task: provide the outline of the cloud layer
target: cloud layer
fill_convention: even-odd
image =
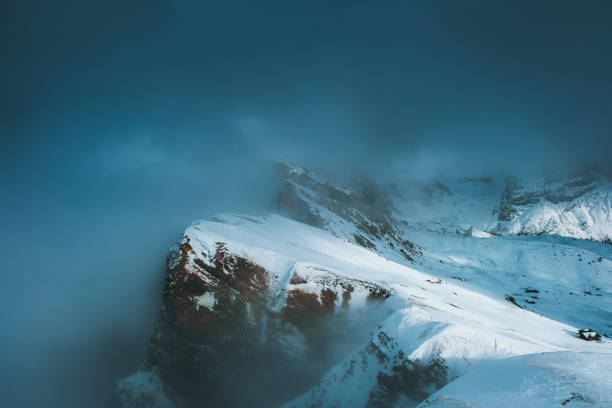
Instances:
[[[272,209],[275,189],[270,162],[278,158],[293,160],[343,177],[356,171],[380,178],[427,178],[451,174],[513,173],[535,168],[565,169],[597,161],[609,167],[612,139],[610,2],[536,2],[384,2],[353,1],[267,2],[227,1],[223,2],[101,1],[54,3],[24,0],[0,5],[0,41],[3,52],[0,82],[0,166],[2,229],[3,316],[1,394],[12,405],[53,405],[106,406],[111,379],[128,372],[142,360],[156,310],[167,248],[190,221],[224,211],[264,213]]]

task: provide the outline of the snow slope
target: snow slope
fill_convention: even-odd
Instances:
[[[604,244],[586,243],[595,246],[589,250],[557,242],[545,242],[529,237],[513,238],[499,237],[483,239],[432,234],[429,238],[435,249],[430,250],[424,245],[422,262],[413,268],[406,268],[406,274],[400,279],[388,277],[387,282],[407,306],[392,314],[372,336],[370,343],[365,344],[328,372],[317,387],[286,405],[290,407],[327,406],[389,406],[396,404],[415,405],[425,394],[406,395],[381,385],[380,376],[391,376],[411,364],[405,360],[419,361],[423,367],[433,370],[432,363],[439,362],[445,366],[445,374],[449,380],[462,375],[484,362],[512,356],[565,350],[610,353],[610,342],[588,343],[576,337],[577,328],[590,326],[611,334],[612,306],[610,289],[612,265],[610,249]],[[509,293],[519,306],[504,299]],[[425,243],[425,234],[421,234],[416,241]],[[598,295],[585,295],[586,288]],[[440,277],[442,284],[430,283]],[[576,295],[569,295],[570,289],[576,290]],[[409,378],[407,389],[414,386]],[[435,390],[435,384],[427,389]]]
[[[582,407],[598,407],[603,408],[612,406],[612,379],[608,370],[612,365],[612,356],[588,353],[557,352],[534,354],[504,359],[487,364],[452,382],[420,404],[419,408],[504,407],[510,408],[520,406],[537,408],[555,406]]]
[[[262,364],[273,356],[293,368],[261,383],[278,394],[267,406],[303,407],[518,406],[548,406],[552,405],[607,406],[612,387],[605,374],[612,358],[612,245],[562,236],[580,236],[563,220],[564,231],[549,226],[531,231],[529,236],[510,227],[524,218],[535,223],[540,206],[563,205],[563,212],[573,211],[566,206],[594,195],[599,206],[609,184],[588,180],[547,188],[524,189],[488,179],[464,180],[448,188],[441,183],[429,188],[426,200],[408,202],[370,186],[346,188],[324,180],[300,168],[284,166],[288,182],[279,200],[280,211],[302,222],[274,214],[266,216],[220,215],[213,220],[193,222],[169,257],[169,272],[161,316],[150,346],[149,367],[119,382],[117,389],[124,406],[138,406],[138,401],[149,401],[149,406],[183,406],[180,385],[192,379],[197,391],[210,381],[244,386],[232,371],[227,379],[218,375],[223,364],[240,367],[248,354],[253,375],[266,377]],[[312,342],[313,333],[326,332],[339,343],[324,368],[313,368],[313,360],[327,350],[318,339]],[[602,216],[579,228],[590,238],[607,236],[609,215],[602,209]],[[196,396],[196,403],[238,407],[246,401],[219,394],[212,400],[199,400],[223,387],[214,387]],[[603,335],[601,341],[584,341],[577,332],[590,327]],[[255,404],[271,392],[265,389],[246,397]],[[317,376],[319,383],[298,378],[304,371]],[[358,328],[371,327],[372,332],[360,337]],[[243,371],[239,379],[248,380],[251,371]],[[504,229],[500,230],[500,213],[504,211]]]
[[[588,243],[598,247],[588,250],[556,242],[543,242],[536,239],[498,237],[486,239],[438,235],[428,237],[435,248],[429,251],[425,233],[417,237],[425,244],[422,260],[416,265],[403,265],[348,241],[335,237],[328,232],[275,215],[254,218],[223,215],[217,218],[217,222],[203,221],[195,223],[185,231],[195,252],[213,251],[216,242],[224,242],[229,251],[243,256],[273,273],[276,292],[286,291],[290,272],[297,267],[306,270],[309,266],[330,271],[341,277],[371,282],[391,290],[394,295],[392,314],[374,331],[370,339],[328,372],[317,387],[287,405],[293,407],[314,405],[355,407],[374,404],[373,396],[382,395],[381,400],[416,404],[448,380],[461,376],[486,362],[516,355],[563,351],[612,354],[612,345],[607,339],[600,343],[587,342],[576,338],[577,328],[591,326],[602,331],[610,320],[611,257],[602,244]],[[409,397],[400,392],[381,391],[380,375],[393,376],[398,367],[405,366],[414,360],[431,372],[439,362],[441,379],[421,384],[427,392]],[[523,298],[517,294],[525,288],[539,290],[537,304],[522,304]],[[594,288],[600,287],[601,296],[578,294],[579,290]],[[522,309],[504,299],[504,292],[514,294]],[[562,264],[572,266],[561,273],[554,260],[562,256]],[[355,304],[363,308],[367,303],[365,294]],[[576,288],[575,297],[565,292],[568,288]],[[603,260],[597,261],[600,252]]]

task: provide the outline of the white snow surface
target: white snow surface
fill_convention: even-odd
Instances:
[[[508,358],[489,363],[455,380],[425,400],[418,408],[498,407],[502,408],[527,407],[533,408],[557,406],[580,407],[599,407],[603,408],[612,406],[612,378],[608,369],[612,366],[612,356],[592,353],[555,352],[534,354]]]
[[[394,310],[372,335],[372,342],[389,355],[401,350],[408,358],[426,362],[436,358],[444,360],[454,381],[430,401],[435,406],[503,406],[487,403],[486,387],[481,386],[483,403],[474,405],[457,391],[463,383],[467,387],[492,370],[497,374],[499,386],[507,390],[504,403],[517,404],[525,398],[520,379],[508,379],[498,370],[519,370],[519,364],[542,378],[538,393],[533,394],[533,401],[554,400],[575,392],[594,401],[590,406],[598,406],[607,391],[612,394],[610,382],[602,381],[576,388],[563,372],[553,368],[569,361],[566,371],[586,366],[593,373],[604,372],[612,360],[612,343],[606,337],[600,342],[588,342],[577,338],[577,329],[590,327],[603,334],[612,333],[612,247],[606,244],[560,238],[526,237],[490,237],[486,239],[431,231],[409,230],[409,238],[423,247],[423,256],[414,264],[396,262],[379,253],[375,253],[325,231],[275,215],[256,217],[221,215],[214,221],[198,221],[184,231],[196,253],[210,254],[219,242],[223,242],[230,252],[239,254],[266,268],[273,277],[274,290],[283,292],[293,271],[314,274],[320,269],[348,278],[372,282],[393,290]],[[347,352],[347,357],[329,370],[315,388],[289,403],[288,407],[324,406],[347,407],[365,406],[380,372],[388,369],[388,363],[379,362],[367,353],[368,344],[364,344],[360,349]],[[391,345],[380,342],[382,333],[392,339]],[[451,405],[451,398],[459,399],[463,405]],[[523,359],[504,360],[514,356],[533,356]],[[506,300],[508,294],[520,307]],[[542,360],[541,354],[557,356]],[[360,304],[366,305],[365,295]]]
[[[213,309],[216,303],[216,299],[213,293],[204,293],[203,295],[199,296],[196,298],[198,306],[201,307],[205,307],[211,310]]]

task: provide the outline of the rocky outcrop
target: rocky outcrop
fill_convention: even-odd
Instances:
[[[155,406],[154,401],[171,402],[179,406],[199,406],[204,400],[208,406],[275,406],[304,391],[303,386],[316,382],[331,359],[338,342],[352,334],[346,322],[356,297],[374,305],[384,302],[392,294],[390,290],[376,284],[343,276],[321,266],[299,263],[290,265],[286,272],[270,270],[252,261],[247,254],[221,241],[214,241],[197,227],[190,227],[182,241],[168,255],[168,272],[163,293],[163,304],[149,345],[147,361],[142,371],[121,381],[117,389],[124,406],[139,406],[139,401],[146,401],[145,406]],[[158,387],[144,386],[135,379],[154,378]]]
[[[351,240],[366,248],[383,253],[388,252],[394,253],[411,262],[422,253],[414,244],[405,238],[399,226],[401,222],[393,215],[394,207],[387,193],[372,181],[362,180],[349,187],[340,185],[321,178],[306,169],[279,161],[277,168],[285,182],[277,202],[280,213],[301,222],[331,231],[337,236]]]
[[[584,340],[589,341],[601,341],[601,338],[600,334],[595,331],[591,329],[579,329],[578,332],[579,337]]]
[[[411,407],[415,406],[429,395],[444,386],[452,377],[444,359],[436,352],[430,357],[425,359],[411,358],[405,353],[406,345],[402,343],[401,337],[388,332],[380,325],[366,343],[329,371],[315,388],[286,404],[283,408],[330,407],[345,407],[362,406],[367,408],[392,407],[399,406]]]
[[[190,244],[190,237],[186,236],[180,246],[169,254],[169,269],[163,293],[163,305],[149,346],[148,363],[159,371],[164,382],[171,390],[188,399],[211,393],[227,380],[224,373],[219,372],[219,358],[223,358],[228,365],[237,364],[236,358],[244,351],[244,345],[257,344],[259,330],[256,323],[265,311],[266,291],[268,287],[268,276],[264,269],[245,258],[229,253],[224,243],[218,241],[212,253],[196,252]]]

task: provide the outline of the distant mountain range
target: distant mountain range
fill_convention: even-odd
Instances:
[[[554,235],[599,241],[612,242],[612,177],[600,171],[591,171],[578,175],[568,176],[564,178],[539,175],[501,179],[481,178],[450,179],[417,185],[405,186],[412,196],[396,186],[391,189],[394,204],[400,209],[400,218],[420,227],[435,229],[471,228],[497,235]]]

